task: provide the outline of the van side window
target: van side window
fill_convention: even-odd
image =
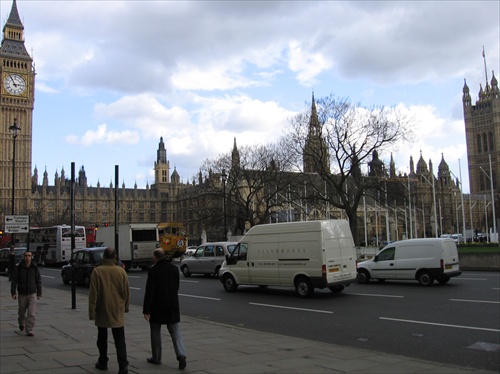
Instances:
[[[244,261],[248,260],[247,259],[247,244],[243,244],[239,243],[230,254],[230,255],[228,259],[228,264],[232,264],[232,265],[236,264],[239,260]]]
[[[204,249],[203,247],[199,247],[196,251],[193,257],[203,257]]]
[[[378,254],[378,261],[389,261],[394,260],[395,254],[395,248],[393,247],[389,248],[386,248],[385,250]]]
[[[216,246],[215,251],[216,249],[215,254],[217,256],[224,256],[224,250],[222,246]]]
[[[238,260],[246,261],[247,259],[247,245],[245,244],[240,244],[238,247],[238,257],[237,255]]]
[[[204,256],[207,257],[213,257],[215,252],[214,247],[213,245],[209,245],[205,247]]]

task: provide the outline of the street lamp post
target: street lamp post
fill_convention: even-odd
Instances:
[[[226,187],[227,175],[225,171],[223,168],[221,176],[223,185],[223,210],[224,230],[224,234],[225,242],[227,239],[227,231],[226,212]]]
[[[498,239],[496,227],[496,214],[495,209],[494,192],[493,187],[494,189],[493,178],[492,169],[491,154],[489,154],[489,165],[490,171],[489,175],[484,171],[482,167],[480,167],[480,170],[487,176],[490,181],[491,197],[492,208],[493,218],[493,234],[495,235],[497,243],[498,242],[500,242]],[[491,236],[490,238],[490,243],[491,241]]]
[[[14,124],[9,127],[9,131],[10,131],[13,137],[13,147],[12,170],[12,185],[11,208],[11,214],[14,215],[15,213],[15,172],[16,150],[16,139],[21,129],[21,128],[17,126],[17,120],[18,119],[14,118]],[[12,242],[12,246],[15,246],[14,234],[12,232],[11,236]]]
[[[21,129],[21,128],[17,126],[17,120],[18,119],[14,118],[14,124],[9,127],[9,129],[13,137],[13,148],[12,169],[12,186],[11,207],[11,214],[13,215],[15,214],[15,210],[14,206],[15,202],[15,172],[16,150],[16,139]]]
[[[12,195],[11,214],[13,215],[15,214],[14,203],[14,197],[16,189],[15,185],[16,179],[16,140],[17,136],[21,130],[21,128],[17,126],[17,120],[18,119],[14,118],[14,124],[8,128],[12,136]],[[9,257],[9,276],[11,275],[14,269],[15,263],[15,257],[14,248],[16,244],[14,232],[10,234],[11,242]]]
[[[433,196],[433,208],[434,212],[435,228],[435,236],[437,239],[438,235],[438,222],[436,204],[436,197],[434,179],[434,175],[432,175],[432,183],[423,175],[421,176],[432,186]],[[424,229],[425,231],[425,227],[424,225]]]

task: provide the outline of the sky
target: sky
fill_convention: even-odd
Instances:
[[[119,166],[119,185],[143,188],[154,183],[154,168],[160,136],[164,139],[172,173],[175,167],[183,182],[191,182],[205,160],[231,152],[235,138],[238,146],[272,143],[283,135],[293,116],[309,109],[313,92],[317,99],[331,94],[366,107],[398,107],[413,117],[416,139],[411,143],[401,143],[392,153],[398,172],[408,173],[410,155],[416,164],[421,155],[427,163],[432,160],[435,173],[443,156],[456,178],[462,178],[464,194],[469,191],[465,132],[462,103],[462,91],[465,78],[475,104],[481,84],[494,75],[500,79],[500,1],[130,1],[63,1],[17,0],[18,11],[24,26],[25,45],[35,61],[36,73],[32,165],[38,169],[39,177],[47,170],[50,185],[63,168],[69,177],[73,161],[79,170],[83,165],[90,186],[114,184],[115,165]],[[10,12],[13,0],[0,0],[0,17],[3,28]],[[391,156],[390,151],[380,150],[379,156],[387,165]]]

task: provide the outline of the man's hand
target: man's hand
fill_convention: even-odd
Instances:
[[[12,296],[13,300],[16,300],[17,298],[17,294],[13,294]]]
[[[150,314],[144,314],[144,318],[149,322],[150,318]]]

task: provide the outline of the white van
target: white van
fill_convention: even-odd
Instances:
[[[302,297],[308,297],[312,295],[315,288],[323,288],[328,287],[333,292],[340,292],[352,282],[356,280],[356,251],[347,220],[324,220],[257,225],[251,228],[241,240],[236,248],[223,264],[219,272],[220,279],[226,291],[235,291],[239,285],[279,286],[290,287],[295,287],[296,293]]]
[[[417,280],[422,286],[431,286],[435,279],[440,283],[445,284],[453,277],[458,276],[462,273],[459,267],[459,259],[456,244],[453,239],[447,238],[426,238],[421,239],[412,239],[395,242],[385,247],[373,258],[367,261],[362,262],[357,264],[358,272],[358,283],[368,283],[370,279],[377,279],[381,281],[388,279],[403,280]]]

